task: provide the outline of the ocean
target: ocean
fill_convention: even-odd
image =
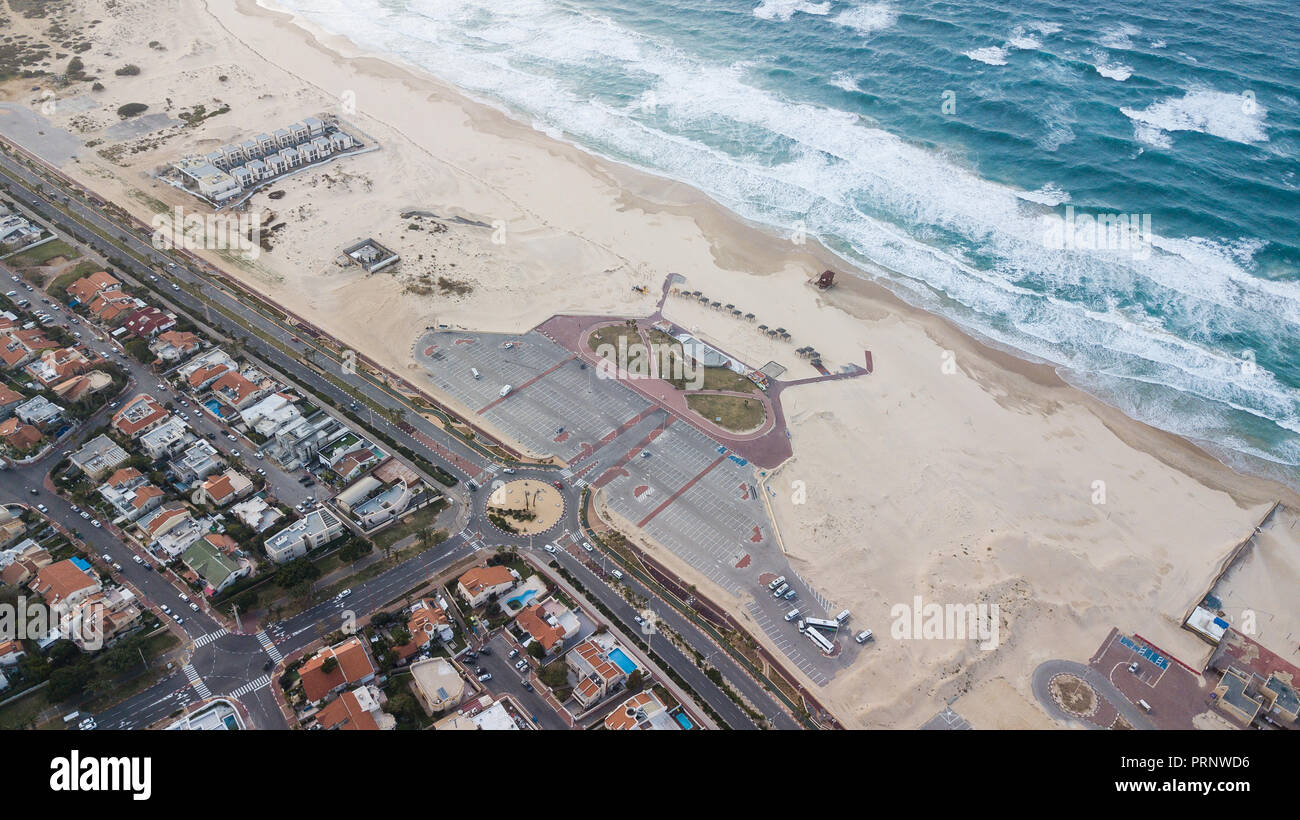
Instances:
[[[752,222],[785,236],[804,231],[914,305],[945,316],[987,343],[1054,366],[1064,379],[1144,422],[1190,438],[1231,466],[1300,486],[1300,9],[1290,0],[1101,0],[1093,3],[779,0],[275,0],[279,6],[372,50],[392,54],[587,151],[693,185]]]

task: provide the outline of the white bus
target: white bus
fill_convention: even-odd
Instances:
[[[805,633],[816,646],[825,654],[832,654],[834,647],[833,643],[815,629],[808,629]]]
[[[774,590],[786,581],[785,576],[780,576],[769,583],[768,588],[770,590]]]
[[[842,624],[849,618],[851,613],[849,609],[845,609],[839,613],[836,617],[837,623]]]
[[[834,631],[838,629],[839,625],[838,621],[813,618],[806,618],[805,621],[808,626],[817,627]]]

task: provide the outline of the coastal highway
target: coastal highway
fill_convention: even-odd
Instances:
[[[153,287],[166,303],[202,323],[214,305],[239,317],[256,331],[244,341],[246,351],[266,361],[293,382],[304,383],[345,406],[355,398],[302,362],[310,349],[328,355],[307,341],[293,342],[294,331],[246,304],[203,273],[180,264],[166,270],[198,290],[161,288],[151,282],[152,269],[126,257],[125,273],[143,287]],[[360,614],[389,602],[383,591],[392,589],[394,597],[470,550],[467,537],[479,533],[491,543],[530,549],[526,539],[495,530],[483,514],[486,493],[467,492],[461,484],[448,494],[471,514],[462,532],[357,588],[346,604]],[[9,155],[0,154],[0,174],[23,204],[59,215],[87,241],[93,236],[103,248],[111,247],[108,236],[122,242],[136,255],[164,268],[170,258],[71,193],[67,203],[47,192],[58,180],[42,178]],[[332,377],[357,390],[380,407],[400,412],[405,422],[440,446],[452,459],[424,445],[386,418],[372,415],[373,423],[397,442],[466,480],[490,471],[491,460],[410,409],[403,402],[360,370],[352,374],[341,368]],[[241,691],[264,676],[265,651],[254,635],[220,635],[195,650],[191,663],[205,689],[216,695]],[[732,686],[779,728],[799,728],[775,697],[666,602],[634,585],[666,623],[702,652]],[[655,642],[655,652],[734,728],[753,728],[753,722],[696,664],[665,641]],[[146,706],[167,717],[165,694],[179,685],[170,678],[101,715],[100,727],[148,725],[145,712],[131,713]],[[316,627],[324,628],[337,613],[319,609],[327,603],[267,629],[285,639],[275,639],[278,655],[285,656],[317,639]],[[557,558],[634,632],[633,609],[579,558],[562,552]],[[260,687],[240,695],[259,726],[283,726],[283,719],[268,696],[259,695]],[[572,487],[564,487],[566,514],[560,525],[574,534],[582,531],[576,514],[581,495]],[[520,469],[516,477],[549,481],[556,475],[552,469]],[[209,619],[190,633],[195,639],[220,628]],[[292,358],[267,337],[302,352],[302,357]],[[168,591],[151,587],[143,592],[167,600]],[[157,576],[129,564],[142,575]]]

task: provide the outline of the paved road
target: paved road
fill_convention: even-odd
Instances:
[[[285,725],[265,685],[243,692],[267,674],[262,669],[272,658],[255,635],[220,636],[195,649],[191,663],[198,681],[175,675],[100,715],[99,726],[106,728],[146,725],[175,711],[177,696],[169,694],[187,686],[216,695],[239,692],[257,727],[273,728]],[[127,258],[124,273],[138,284],[157,289],[159,301],[202,322],[216,316],[209,302],[239,316],[258,332],[245,341],[245,353],[270,365],[289,381],[303,383],[341,403],[352,402],[355,398],[301,362],[315,349],[315,359],[323,362],[326,355],[277,321],[248,306],[202,272],[181,265],[166,269],[181,282],[202,287],[203,299],[183,287],[174,290],[148,268]],[[472,492],[460,484],[448,494],[468,508],[471,521],[464,531],[355,589],[345,607],[361,614],[373,611],[470,551],[491,543],[531,549],[527,539],[502,533],[487,522],[483,509],[490,491]],[[497,470],[483,455],[417,414],[406,412],[404,404],[362,372],[350,373],[341,368],[334,376],[382,407],[402,411],[409,427],[443,449],[435,451],[382,416],[371,416],[374,426],[429,461],[464,479],[480,478]],[[0,180],[7,176],[21,204],[60,214],[60,221],[77,227],[77,241],[88,242],[92,233],[107,247],[106,235],[122,239],[133,252],[165,268],[169,258],[76,197],[57,206],[43,179],[9,156],[0,153]],[[710,662],[764,714],[782,728],[799,728],[775,699],[668,604],[628,578],[635,590],[648,598],[663,620],[709,657]],[[343,607],[328,601],[268,629],[277,655],[286,656],[336,629]],[[752,721],[692,662],[662,639],[654,649],[731,727],[752,727]],[[156,574],[131,563],[127,547],[104,531],[85,534],[96,553],[106,552],[124,567],[124,575],[153,603],[181,603],[176,590]],[[638,629],[631,606],[573,556],[559,558],[631,630]],[[0,487],[20,497],[45,468],[36,465],[0,475]],[[562,490],[566,505],[565,515],[554,531],[581,532],[577,514],[580,493],[567,484]],[[221,627],[203,614],[185,620],[187,637],[201,640]],[[59,522],[81,522],[62,499],[45,499]],[[156,379],[135,362],[124,362],[141,388],[156,390]],[[557,475],[553,469],[519,469],[510,479],[534,478],[549,482]],[[302,354],[293,358],[261,336],[272,338]],[[218,430],[218,424],[199,412],[195,423]]]
[[[1137,729],[1150,730],[1155,728],[1147,716],[1122,693],[1103,675],[1088,665],[1068,660],[1049,660],[1039,665],[1033,673],[1032,688],[1038,701],[1051,716],[1062,722],[1078,724],[1091,729],[1104,728],[1074,716],[1064,710],[1057,704],[1050,691],[1050,682],[1057,674],[1070,674],[1082,679],[1096,689],[1100,696],[1113,705],[1124,719]]]

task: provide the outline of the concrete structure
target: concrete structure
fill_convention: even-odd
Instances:
[[[412,664],[410,670],[413,680],[413,689],[418,701],[427,713],[431,715],[453,709],[461,703],[466,690],[466,683],[452,664],[443,658],[433,658]]]
[[[97,480],[106,475],[129,458],[128,453],[106,436],[101,434],[87,442],[69,457],[71,462],[87,476],[93,480]]]
[[[303,518],[266,539],[265,548],[268,558],[277,563],[283,563],[304,555],[311,550],[323,545],[342,535],[346,529],[342,522],[327,509],[322,508],[311,511]]]
[[[503,565],[484,567],[475,567],[460,576],[457,582],[457,592],[472,607],[477,607],[485,603],[493,596],[499,596],[511,590],[520,579],[518,572]]]

